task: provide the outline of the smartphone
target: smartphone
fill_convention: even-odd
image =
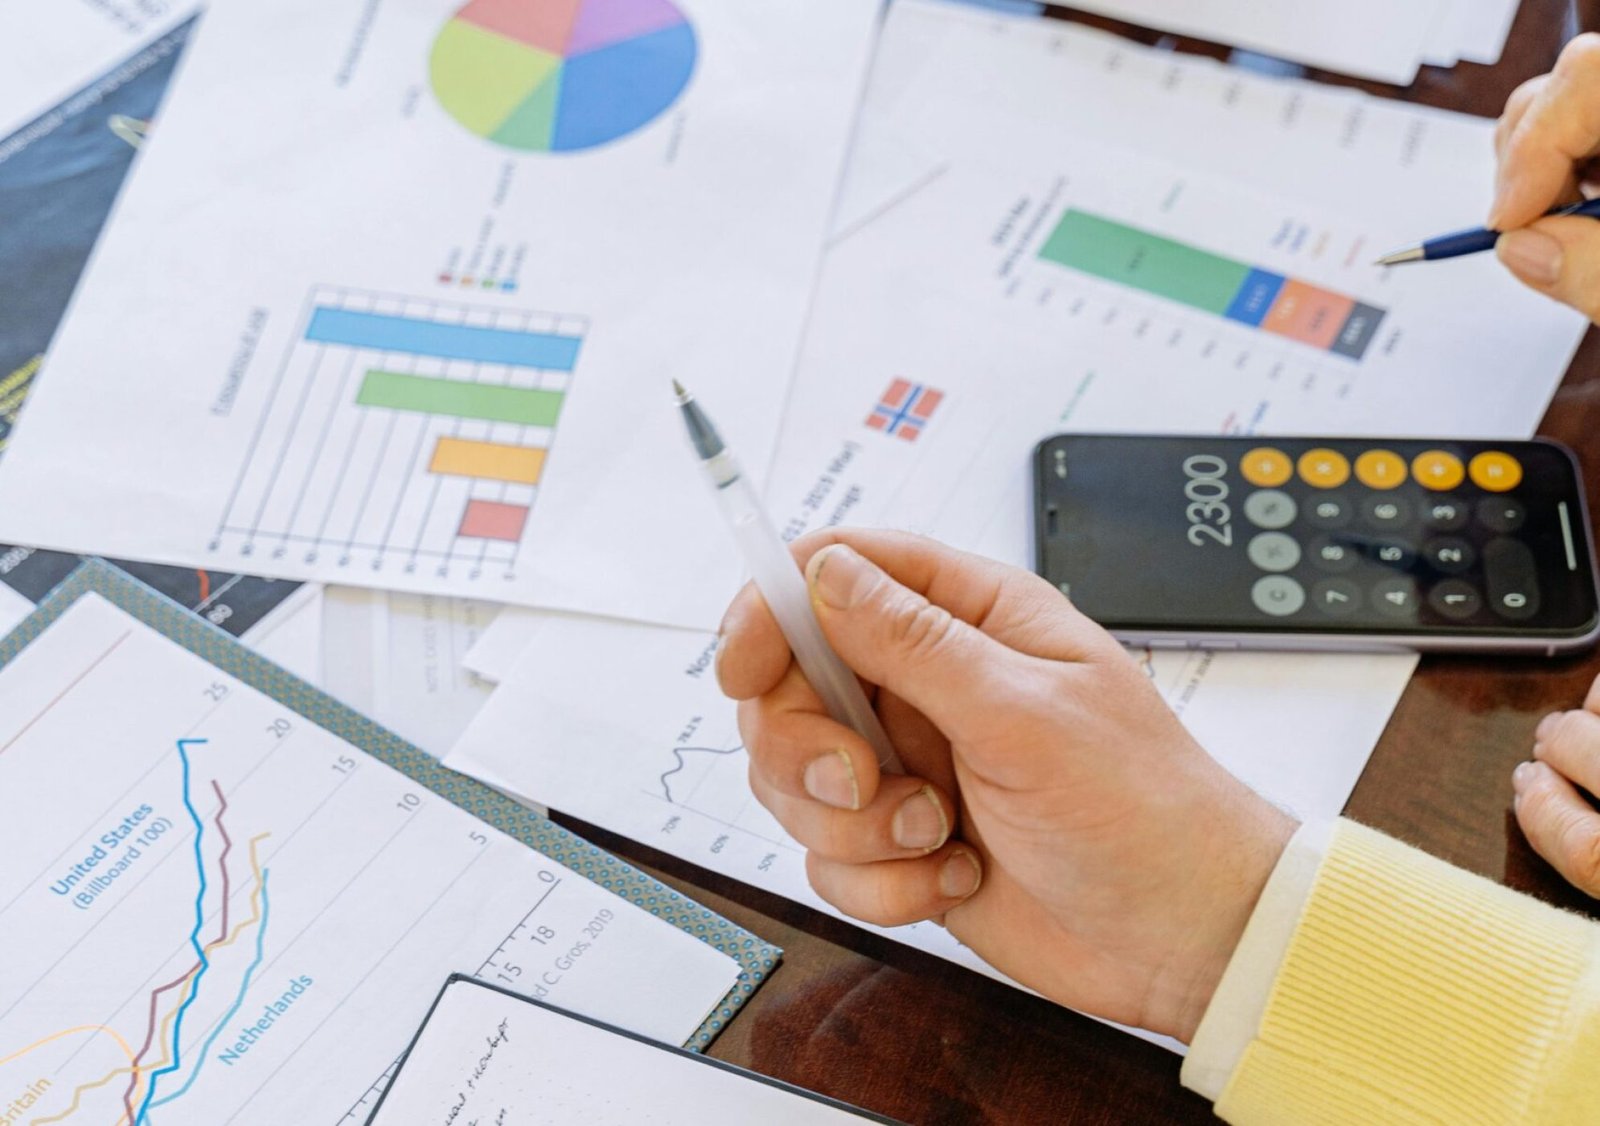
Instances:
[[[1086,614],[1129,644],[1170,647],[1567,653],[1593,646],[1600,628],[1593,544],[1578,462],[1568,448],[1553,442],[1060,435],[1036,447],[1036,569]]]

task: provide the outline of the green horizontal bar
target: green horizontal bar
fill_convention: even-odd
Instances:
[[[564,398],[563,392],[514,387],[372,370],[366,374],[356,400],[358,405],[487,421],[551,427],[556,424]]]
[[[1039,257],[1067,267],[1218,315],[1225,314],[1251,271],[1248,266],[1172,240],[1080,211],[1068,209],[1042,249]]]

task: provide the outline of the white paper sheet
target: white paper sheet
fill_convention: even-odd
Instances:
[[[196,0],[8,0],[0,10],[0,142],[197,12],[201,6]]]
[[[1181,4],[1158,0],[1074,0],[1070,6],[1154,28],[1245,48],[1310,66],[1400,85],[1412,83],[1427,48],[1440,9],[1459,0],[1416,0],[1397,4],[1381,0],[1299,0],[1289,3],[1260,3],[1255,0],[1186,0]]]
[[[675,1045],[687,1039],[739,975],[734,960],[497,831],[91,595],[70,609],[0,673],[0,791],[12,795],[7,863],[0,871],[0,931],[30,939],[9,944],[0,995],[0,1038],[26,1107],[40,1116],[80,1111],[103,1122],[357,1123],[449,973],[471,972]]]
[[[458,19],[456,0],[290,0],[266,5],[224,0],[210,8],[163,112],[162,128],[132,177],[0,471],[0,538],[189,564],[229,564],[269,575],[567,608],[710,627],[735,582],[711,505],[681,503],[700,486],[670,404],[669,376],[689,373],[755,441],[772,448],[878,20],[873,0],[583,0],[556,77],[534,83],[557,58],[483,29],[509,21],[526,39],[549,40],[558,8],[478,0]],[[523,82],[514,91],[480,85],[496,75]],[[560,88],[555,117],[541,97]]]
[[[429,1126],[457,1121],[471,1123],[561,1122],[611,1126],[698,1126],[711,1121],[787,1126],[859,1122],[865,1119],[847,1109],[757,1075],[728,1068],[706,1058],[674,1053],[466,980],[453,982],[443,993],[409,1054],[392,1090],[372,1120],[372,1126]]]
[[[481,633],[463,657],[463,667],[493,685],[498,684],[508,673],[517,658],[537,634],[543,622],[557,616],[549,612],[507,606]]]
[[[488,697],[491,686],[462,665],[464,655],[499,611],[493,604],[431,595],[411,595],[351,588],[335,588],[327,594],[327,691],[437,758],[444,756]]]

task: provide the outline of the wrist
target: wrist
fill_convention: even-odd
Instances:
[[[1265,887],[1299,825],[1295,820],[1229,777],[1233,794],[1213,808],[1212,825],[1196,836],[1197,855],[1186,897],[1186,924],[1176,938],[1171,957],[1153,984],[1147,1026],[1189,1044],[1206,1012]]]

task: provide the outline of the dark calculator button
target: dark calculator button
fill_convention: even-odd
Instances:
[[[1478,590],[1466,582],[1458,579],[1448,579],[1439,583],[1430,591],[1428,599],[1433,608],[1443,616],[1456,620],[1465,620],[1476,614],[1483,604],[1483,599]]]
[[[1316,496],[1307,502],[1304,511],[1304,517],[1307,523],[1317,528],[1332,529],[1342,528],[1350,523],[1352,516],[1350,501],[1341,494],[1332,493]]]
[[[1467,525],[1470,514],[1468,506],[1464,501],[1452,498],[1433,500],[1424,506],[1423,517],[1429,527],[1435,530],[1446,532],[1458,531]]]
[[[1379,495],[1368,498],[1362,505],[1363,516],[1367,523],[1375,527],[1392,529],[1406,526],[1411,516],[1410,508],[1406,501],[1398,497],[1386,495]]]
[[[1367,544],[1367,554],[1371,560],[1388,569],[1398,571],[1410,571],[1415,561],[1415,551],[1412,546],[1402,541],[1393,539],[1376,539]]]
[[[1348,579],[1332,578],[1320,582],[1313,586],[1311,594],[1311,602],[1316,608],[1332,617],[1345,617],[1354,613],[1361,606],[1361,589]]]
[[[1490,541],[1484,548],[1484,573],[1489,607],[1497,614],[1510,620],[1526,620],[1536,615],[1540,607],[1540,596],[1537,579],[1537,565],[1531,550],[1519,540],[1502,537]]]
[[[1307,558],[1320,570],[1335,573],[1343,573],[1355,566],[1361,556],[1361,549],[1357,544],[1324,536],[1314,540],[1307,550]]]
[[[1527,514],[1526,507],[1516,499],[1500,496],[1491,496],[1480,502],[1477,510],[1478,520],[1485,527],[1494,532],[1506,535],[1514,533],[1522,527],[1526,520]]]
[[[1476,553],[1470,544],[1463,540],[1452,537],[1442,537],[1427,542],[1423,549],[1423,555],[1429,564],[1439,571],[1448,574],[1459,574],[1469,570],[1476,560]]]
[[[1418,608],[1418,595],[1416,584],[1408,578],[1395,577],[1381,580],[1372,587],[1371,601],[1375,609],[1385,617],[1403,620],[1416,620]]]

